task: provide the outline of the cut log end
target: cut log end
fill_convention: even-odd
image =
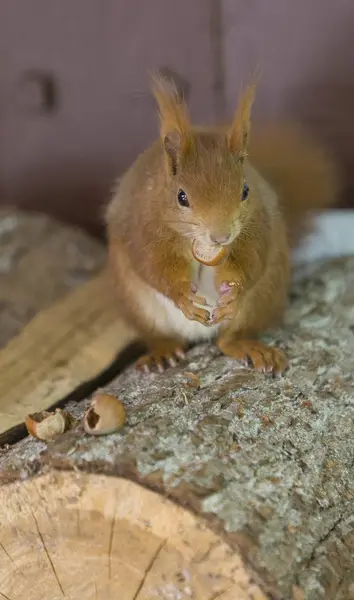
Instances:
[[[252,579],[239,554],[205,524],[203,520],[165,498],[133,482],[120,478],[68,472],[51,471],[34,479],[5,486],[0,491],[0,503],[3,508],[2,536],[0,547],[0,598],[22,600],[55,600],[65,598],[73,600],[148,600],[156,598],[166,599],[223,600],[266,600],[266,596]]]

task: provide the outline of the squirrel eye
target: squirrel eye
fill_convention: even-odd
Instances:
[[[244,183],[242,193],[242,201],[245,201],[248,197],[249,191],[249,187],[247,183]]]
[[[178,197],[178,201],[181,206],[185,207],[189,207],[189,203],[187,195],[182,189],[179,189],[177,197]]]

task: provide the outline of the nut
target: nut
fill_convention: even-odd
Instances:
[[[73,427],[76,423],[75,418],[69,413],[60,409],[56,409],[55,413],[46,411],[43,411],[27,415],[25,419],[25,423],[29,434],[38,439],[44,441],[49,441],[54,439]]]
[[[228,251],[225,246],[209,246],[201,244],[198,240],[194,240],[192,246],[192,252],[193,256],[196,260],[204,265],[209,266],[215,266],[219,264],[227,257]]]
[[[102,393],[98,393],[93,397],[90,408],[89,408],[84,417],[84,428],[87,433],[93,435],[103,435],[115,432],[124,425],[126,418],[125,410],[124,406],[114,395]]]

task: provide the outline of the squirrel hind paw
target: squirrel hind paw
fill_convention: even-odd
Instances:
[[[277,347],[268,346],[257,340],[231,340],[225,341],[221,339],[218,343],[219,349],[226,355],[258,371],[269,375],[276,376],[282,375],[289,369],[289,364],[285,355]]]
[[[185,348],[181,343],[167,340],[168,341],[163,340],[163,341],[152,344],[149,352],[138,359],[135,365],[138,370],[146,374],[153,372],[163,373],[168,367],[176,367],[179,361],[185,358]]]

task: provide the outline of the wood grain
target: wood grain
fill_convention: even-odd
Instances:
[[[85,381],[93,379],[108,367],[119,353],[134,337],[132,331],[120,320],[110,279],[104,269],[106,258],[105,247],[82,231],[61,224],[43,215],[28,214],[2,209],[0,213],[0,434],[24,420],[26,414],[43,409],[63,399]]]
[[[256,584],[252,582],[240,556],[204,524],[202,520],[168,500],[132,482],[119,478],[51,471],[36,479],[0,489],[0,499],[2,523],[0,551],[0,597],[21,600],[58,600],[64,598],[75,600],[145,600],[160,599],[229,600],[267,600]]]
[[[102,273],[91,281],[83,285],[49,308],[40,312],[0,353],[0,433],[23,421],[26,414],[44,409],[62,399],[83,382],[98,375],[110,365],[120,351],[134,339],[134,334],[118,317],[113,292],[110,288],[110,281],[106,274]]]

